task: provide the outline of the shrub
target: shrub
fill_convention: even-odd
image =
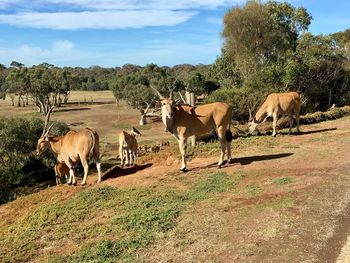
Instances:
[[[263,99],[265,95],[260,94],[249,88],[223,88],[215,91],[208,97],[206,101],[207,103],[216,102],[225,102],[231,105],[233,109],[233,119],[240,121],[245,122],[249,119],[249,113],[248,109],[253,107],[255,105],[259,105]]]
[[[38,138],[39,138],[42,132],[43,122],[41,119],[35,118],[28,119],[26,118],[12,117],[10,118],[0,118],[0,183],[9,186],[22,185],[26,183],[36,181],[36,171],[42,170],[48,167],[50,164],[48,157],[49,153],[45,155],[43,159],[37,159],[34,154]],[[53,128],[52,133],[58,135],[65,134],[69,129],[67,125],[63,123],[57,123]]]

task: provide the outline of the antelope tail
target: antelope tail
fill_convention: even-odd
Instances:
[[[96,140],[95,135],[93,131],[89,131],[91,132],[92,142],[92,144],[89,155],[89,159],[91,158],[95,159],[95,157],[93,153],[94,153],[94,149],[96,144]]]
[[[230,129],[232,121],[233,109],[231,106],[231,113],[230,117],[229,126],[225,133],[226,140],[227,142],[231,142],[233,138],[233,135]]]

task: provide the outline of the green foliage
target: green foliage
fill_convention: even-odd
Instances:
[[[35,118],[28,119],[15,117],[16,118],[0,118],[0,183],[8,186],[17,185],[34,181],[36,180],[36,176],[35,171],[47,168],[48,160],[39,160],[34,157],[34,151],[36,147],[37,141],[42,132],[43,124],[42,120]],[[52,130],[52,134],[60,135],[65,134],[69,129],[67,125],[62,123],[56,123]]]
[[[221,55],[214,65],[212,71],[223,88],[234,87],[246,87],[257,92],[259,101],[261,96],[266,96],[269,92],[298,91],[303,94],[303,112],[311,112],[317,110],[324,110],[333,104],[342,105],[349,103],[348,95],[350,87],[350,68],[348,48],[350,42],[348,30],[327,36],[305,33],[312,18],[302,6],[297,8],[285,2],[270,1],[263,3],[256,1],[248,1],[243,7],[234,7],[225,14],[223,36],[225,40]]]
[[[241,85],[241,78],[237,68],[236,69],[236,64],[234,60],[229,57],[227,52],[224,50],[222,50],[222,55],[216,59],[210,70],[210,74],[212,77],[214,79],[219,83],[221,87],[228,88],[236,87]]]
[[[21,170],[26,162],[34,150],[35,149],[37,140],[41,131],[42,123],[37,119],[33,119],[29,120],[21,118],[1,118],[0,121],[0,181],[4,184],[17,184],[21,182],[23,174],[21,174]]]
[[[304,8],[295,8],[287,3],[279,3],[275,1],[270,1],[264,4],[254,1],[248,1],[244,7],[234,7],[225,14],[223,35],[225,39],[225,50],[232,58],[237,63],[237,67],[241,73],[244,79],[248,78],[252,75],[256,74],[263,66],[277,61],[284,57],[284,53],[295,48],[297,39],[300,32],[307,29],[308,25],[310,24],[311,18]]]
[[[324,112],[321,112],[309,113],[303,116],[301,116],[300,121],[301,124],[311,124],[329,120],[333,120],[339,118],[350,115],[350,109],[349,105],[344,107],[338,108],[333,108],[328,111]]]
[[[206,101],[207,103],[220,101],[221,102],[225,102],[231,105],[233,109],[233,119],[238,120],[244,122],[249,118],[249,110],[255,105],[260,104],[259,102],[263,101],[265,94],[258,94],[258,90],[255,91],[249,88],[222,88],[215,91],[209,95]]]

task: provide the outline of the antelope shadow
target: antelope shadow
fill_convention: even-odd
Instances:
[[[333,127],[334,128],[317,129],[318,130],[302,131],[298,132],[292,131],[290,135],[288,135],[288,132],[282,131],[278,131],[277,133],[277,137],[278,135],[289,136],[297,136],[310,134],[326,132],[331,131],[337,130],[337,128]],[[272,135],[272,131],[268,131],[265,133],[260,133],[259,136],[266,136],[268,137]]]
[[[238,163],[242,165],[247,165],[252,163],[255,162],[270,160],[278,159],[288,157],[294,154],[295,153],[281,153],[277,154],[261,155],[260,155],[244,157],[234,158],[231,160],[229,164],[225,163],[224,164],[223,168],[227,165]],[[190,171],[196,171],[210,168],[217,167],[217,162],[213,163],[208,165],[197,167],[190,169]]]
[[[78,111],[82,111],[91,110],[91,108],[87,107],[80,107],[76,108],[60,108],[54,111],[55,112],[65,112]]]
[[[150,163],[146,163],[148,164],[139,165],[135,165],[130,167],[122,168],[119,166],[115,166],[110,169],[103,174],[102,177],[102,181],[109,179],[125,176],[132,174],[150,167],[154,164]]]
[[[331,131],[337,130],[337,128],[333,127],[334,128],[329,128],[321,129],[306,131],[301,131],[297,134],[295,135],[304,135],[318,133],[326,132]]]
[[[230,164],[239,163],[242,165],[247,165],[252,163],[255,162],[270,160],[278,159],[288,157],[294,154],[295,153],[280,153],[278,154],[260,155],[244,157],[237,158],[233,158],[230,163]]]

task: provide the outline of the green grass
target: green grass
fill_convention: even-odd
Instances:
[[[283,178],[273,179],[272,182],[278,185],[282,185],[292,183],[293,181],[294,180],[290,177],[285,177]]]
[[[247,195],[250,197],[254,197],[260,194],[263,190],[262,188],[258,186],[253,183],[252,184],[248,184],[246,187],[247,191]]]
[[[191,205],[198,201],[207,199],[234,187],[235,182],[242,177],[229,176],[222,172],[200,175],[204,178],[197,183],[192,183],[186,191],[171,188],[165,189],[158,186],[145,188],[119,189],[107,186],[98,187],[78,193],[69,199],[61,202],[40,205],[30,214],[8,229],[0,238],[0,258],[6,262],[30,261],[37,257],[37,252],[48,247],[59,246],[68,241],[78,244],[79,248],[71,251],[69,255],[62,255],[53,252],[49,254],[50,262],[111,262],[124,261],[129,262],[136,261],[136,255],[138,250],[152,244],[158,236],[163,236],[176,226],[179,215]]]

